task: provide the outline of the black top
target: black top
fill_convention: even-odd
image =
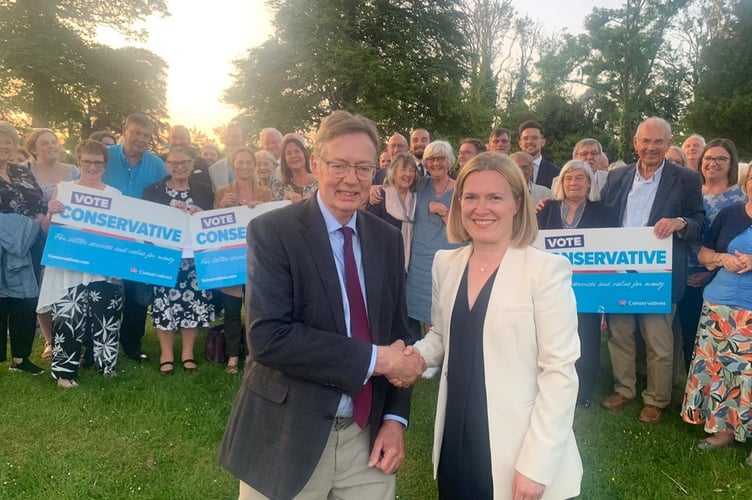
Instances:
[[[747,214],[744,203],[739,204],[730,206],[723,209],[719,212],[703,242],[703,246],[720,253],[726,253],[730,241],[752,225],[752,219]]]
[[[46,204],[44,203],[42,191],[28,167],[10,163],[7,166],[7,173],[12,182],[10,184],[2,178],[0,178],[0,213],[14,213],[34,218],[38,215],[46,212]]]
[[[386,197],[385,190],[382,188],[380,192],[382,198],[380,203],[373,205],[369,202],[366,206],[366,211],[367,211],[373,214],[401,230],[402,224],[401,220],[397,219],[387,212],[386,205]]]
[[[497,270],[490,276],[480,292],[471,310],[468,303],[468,269],[466,266],[456,297],[450,324],[450,344],[448,364],[446,417],[438,473],[439,499],[450,500],[493,500],[493,490],[483,350],[483,326],[493,285]]]
[[[188,192],[193,204],[204,210],[213,210],[214,196],[210,185],[195,180],[191,177],[189,180],[189,188]],[[167,181],[172,178],[168,174],[165,178],[144,188],[142,195],[142,199],[165,205],[169,205],[174,198],[169,195],[167,191]]]
[[[618,227],[619,225],[613,209],[597,201],[592,201],[586,200],[585,208],[581,220],[577,227],[582,229],[591,228]],[[539,228],[544,230],[551,229],[564,229],[561,218],[561,207],[562,201],[554,200],[548,200],[543,207],[537,214]]]

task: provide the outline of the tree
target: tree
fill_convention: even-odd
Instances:
[[[690,129],[701,133],[707,137],[725,137],[734,141],[741,154],[747,156],[752,155],[752,147],[749,142],[749,138],[752,134],[752,67],[748,64],[752,57],[752,40],[749,35],[752,31],[752,3],[740,0],[734,7],[734,14],[722,36],[715,37],[702,52],[703,69],[699,75],[695,102],[689,112],[686,120]]]
[[[677,121],[680,116],[680,96],[676,96],[685,69],[664,64],[670,53],[666,44],[666,37],[676,17],[688,4],[689,0],[626,0],[620,9],[595,8],[586,19],[584,33],[576,37],[565,35],[564,40],[543,58],[538,68],[544,75],[542,79],[549,87],[557,88],[571,82],[590,89],[608,99],[611,112],[604,124],[616,137],[619,158],[624,158],[632,153],[631,140],[639,122],[644,116],[658,114],[670,121]]]
[[[275,13],[275,36],[259,47],[250,49],[245,57],[236,61],[232,84],[225,94],[226,101],[239,107],[251,135],[266,126],[274,126],[283,131],[307,131],[336,108],[363,114],[377,122],[382,132],[407,131],[416,126],[426,127],[437,136],[457,136],[465,131],[468,111],[463,106],[467,68],[466,43],[461,31],[465,21],[454,0],[440,0],[433,2],[406,2],[390,0],[370,0],[362,2],[339,0],[274,0],[267,2]]]
[[[152,54],[132,49],[113,52],[114,60],[100,57],[107,49],[93,41],[97,26],[106,26],[132,39],[144,38],[145,32],[133,29],[134,24],[150,15],[168,15],[165,0],[113,0],[106,2],[91,0],[0,0],[0,27],[4,40],[0,47],[0,85],[4,90],[0,111],[4,113],[26,113],[31,115],[33,127],[81,123],[93,104],[118,101],[126,102],[135,96],[108,91],[117,88],[118,79],[113,87],[112,71],[119,71],[114,63],[126,64],[137,70],[160,68],[148,73],[157,77],[164,74],[164,62]],[[155,85],[145,81],[137,88],[130,86],[127,91],[140,95],[148,95],[157,118],[165,115],[164,102],[164,78]],[[141,75],[137,73],[127,75],[130,79]],[[123,69],[115,75],[122,79]],[[161,101],[157,94],[162,91]]]

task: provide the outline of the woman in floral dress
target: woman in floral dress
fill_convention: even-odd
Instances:
[[[152,307],[152,318],[157,331],[161,349],[160,362],[160,372],[165,375],[174,374],[174,355],[173,350],[176,331],[180,330],[182,337],[182,352],[181,361],[185,371],[194,372],[198,369],[194,356],[194,347],[199,327],[207,327],[214,319],[214,309],[211,290],[199,290],[192,249],[184,248],[176,284],[172,287],[155,286]],[[209,185],[191,178],[193,167],[193,158],[189,150],[176,146],[169,151],[166,157],[166,163],[169,175],[162,180],[145,188],[142,196],[145,200],[172,206],[191,214],[199,211],[213,208],[214,195]]]
[[[281,182],[270,187],[271,191],[271,201],[290,200],[295,204],[311,197],[318,188],[318,180],[311,172],[308,155],[302,142],[291,136],[282,141],[280,167],[282,177]]]
[[[698,257],[701,264],[717,273],[705,289],[703,307],[698,329],[694,358],[690,366],[681,416],[687,423],[704,424],[704,430],[712,435],[698,443],[699,448],[708,450],[724,447],[735,441],[745,442],[752,433],[752,271],[752,201],[721,209],[704,241]],[[742,188],[748,197],[752,189],[752,176],[749,172]],[[713,157],[712,163],[723,163],[728,159],[721,155]],[[752,454],[744,462],[752,468]]]

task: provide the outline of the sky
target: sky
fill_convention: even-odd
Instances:
[[[213,129],[227,123],[237,114],[237,110],[221,102],[222,93],[231,84],[232,61],[243,56],[251,48],[261,44],[272,35],[272,16],[262,0],[212,0],[208,3],[194,0],[167,0],[170,15],[167,19],[149,18],[143,26],[150,33],[145,43],[128,42],[110,32],[100,31],[98,38],[103,43],[117,47],[126,44],[142,46],[162,57],[169,64],[167,94],[169,122],[201,130],[211,136]],[[621,5],[622,0],[581,1],[577,0],[511,0],[516,9],[543,23],[547,31],[566,28],[571,34],[581,32],[584,18],[596,6],[613,8]]]

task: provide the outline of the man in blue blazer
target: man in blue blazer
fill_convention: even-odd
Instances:
[[[559,175],[560,167],[547,160],[542,157],[541,152],[546,143],[542,125],[533,120],[529,120],[522,123],[518,128],[520,149],[533,157],[533,183],[550,188],[551,190],[553,179]]]
[[[635,353],[635,329],[638,324],[647,347],[647,388],[642,394],[644,406],[638,419],[644,423],[658,423],[663,410],[670,404],[673,369],[673,338],[671,326],[676,304],[683,295],[686,282],[686,266],[689,244],[698,240],[702,233],[704,214],[700,175],[693,170],[674,165],[664,160],[665,153],[672,144],[671,126],[663,119],[653,117],[645,120],[638,126],[633,143],[639,159],[637,163],[618,168],[610,172],[601,193],[601,201],[613,209],[622,227],[653,226],[655,236],[661,239],[671,237],[673,242],[672,275],[672,311],[668,314],[611,314],[609,318],[610,335],[609,345],[614,377],[614,392],[601,403],[605,408],[617,411],[636,398]]]
[[[220,463],[240,479],[240,499],[337,498],[395,498],[395,473],[404,458],[403,435],[409,415],[411,391],[393,386],[386,378],[406,387],[421,374],[425,366],[420,356],[404,355],[404,344],[409,338],[404,290],[404,256],[400,233],[395,228],[359,208],[365,203],[376,167],[378,137],[374,123],[367,119],[338,110],[322,122],[314,144],[311,167],[319,182],[319,192],[309,200],[267,213],[251,221],[248,230],[247,315],[253,319],[248,332],[252,358],[232,411],[220,450]],[[364,323],[370,339],[364,340],[361,327]]]

